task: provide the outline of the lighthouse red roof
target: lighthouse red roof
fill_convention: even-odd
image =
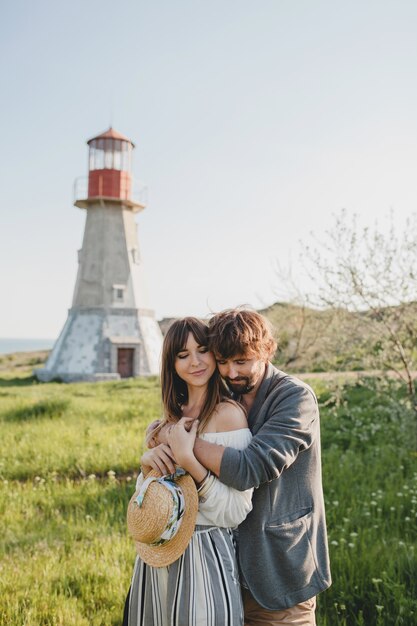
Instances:
[[[99,135],[92,138],[87,141],[88,146],[92,141],[100,139],[113,139],[120,140],[128,142],[133,146],[131,147],[135,147],[134,144],[129,138],[110,127],[108,130]]]

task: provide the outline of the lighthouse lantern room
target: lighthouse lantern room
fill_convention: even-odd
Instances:
[[[131,194],[131,154],[133,146],[132,142],[127,138],[111,129],[99,136],[92,139],[87,142],[89,146],[89,170],[88,193],[88,198],[99,197],[107,197],[125,199],[129,199]]]
[[[86,210],[86,220],[82,248],[78,252],[78,270],[72,305],[68,313],[68,318],[44,368],[35,371],[40,380],[60,379],[64,381],[117,379],[124,377],[158,374],[162,335],[153,312],[148,305],[135,219],[135,214],[146,207],[142,199],[133,195],[131,169],[133,141],[109,127],[107,131],[89,140],[89,161],[88,184],[78,178],[75,187],[75,206]]]

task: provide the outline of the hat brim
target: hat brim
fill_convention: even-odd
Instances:
[[[196,521],[198,510],[198,495],[196,486],[194,480],[188,473],[176,479],[183,492],[185,503],[185,509],[181,524],[176,534],[170,541],[159,546],[152,546],[148,544],[140,542],[135,542],[136,551],[142,560],[149,565],[153,567],[164,567],[171,564],[179,558],[185,551],[190,541],[195,528]],[[159,473],[152,470],[145,477],[153,476],[160,477]]]

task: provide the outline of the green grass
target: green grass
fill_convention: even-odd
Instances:
[[[25,480],[38,476],[45,477],[57,474],[67,477],[78,478],[93,473],[104,476],[110,469],[121,475],[136,470],[143,445],[143,436],[146,425],[160,413],[159,389],[157,379],[153,379],[131,382],[66,385],[54,383],[49,384],[13,385],[0,388],[0,410],[2,434],[0,462],[0,478]]]
[[[5,485],[0,495],[0,512],[4,526],[1,544],[2,557],[1,568],[2,590],[0,604],[0,623],[18,625],[63,624],[86,625],[121,624],[121,606],[128,587],[134,557],[131,542],[126,535],[124,518],[126,505],[133,489],[133,481],[120,481],[112,475],[102,482],[92,478],[78,482],[41,479],[23,483],[13,482]]]
[[[410,626],[417,623],[417,583],[416,536],[417,506],[416,417],[395,382],[368,379],[334,389],[323,389],[320,395],[322,420],[323,476],[333,578],[333,586],[319,597],[319,624],[326,626],[335,625],[399,625]]]
[[[0,624],[15,626],[119,626],[134,559],[134,550],[126,532],[125,512],[138,470],[145,426],[160,414],[160,390],[156,379],[89,384],[38,384],[24,367],[0,373]],[[321,626],[410,626],[417,623],[417,569],[415,549],[417,504],[415,417],[396,382],[370,379],[347,383],[341,377],[335,381],[311,380],[320,400],[322,420],[323,473],[333,579],[333,586],[318,598],[317,623]]]

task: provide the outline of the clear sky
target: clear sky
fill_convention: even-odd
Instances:
[[[113,126],[136,143],[132,173],[149,187],[148,207],[137,219],[150,299],[157,316],[206,315],[211,311],[246,303],[258,307],[272,303],[280,290],[274,266],[292,262],[296,281],[299,241],[306,241],[311,231],[322,234],[334,213],[344,208],[370,222],[392,210],[398,222],[417,209],[417,5],[416,0],[151,0],[17,0],[0,4],[1,147],[0,178],[2,193],[0,211],[0,337],[56,337],[62,328],[70,307],[77,269],[77,250],[81,247],[85,212],[72,206],[73,180],[87,174],[87,139]]]

